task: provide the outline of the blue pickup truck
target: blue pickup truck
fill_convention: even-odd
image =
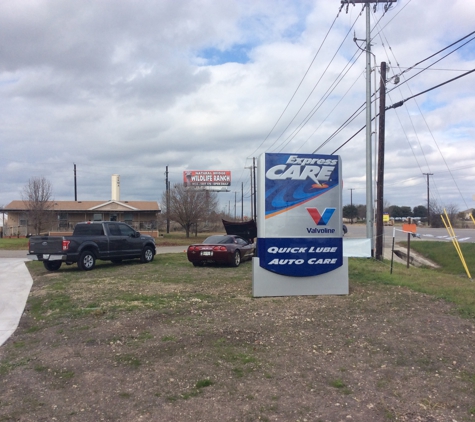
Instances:
[[[42,261],[47,271],[57,271],[63,263],[70,265],[76,262],[79,269],[86,271],[92,270],[95,266],[96,260],[106,260],[118,263],[125,259],[139,258],[142,263],[152,262],[156,253],[156,247],[154,238],[140,233],[125,223],[117,222],[84,222],[76,225],[72,236],[33,236],[29,238],[29,252],[27,256],[29,259]]]

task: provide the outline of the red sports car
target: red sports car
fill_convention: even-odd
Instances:
[[[241,262],[247,259],[252,259],[255,253],[255,243],[236,235],[214,235],[205,239],[203,243],[190,245],[187,251],[188,260],[195,266],[203,265],[206,263],[219,263],[228,264],[235,267],[239,266]]]

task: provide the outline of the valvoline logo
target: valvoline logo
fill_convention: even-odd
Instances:
[[[306,209],[317,226],[318,225],[323,226],[327,225],[336,210],[336,208],[325,208],[325,209],[321,215],[319,211],[317,208],[313,207],[307,207]]]

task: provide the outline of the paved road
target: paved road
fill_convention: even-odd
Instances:
[[[27,251],[23,250],[0,250],[0,258],[20,258],[18,259],[24,258],[25,260],[27,259],[26,257]]]
[[[421,240],[450,241],[446,228],[437,228],[417,227],[417,233]],[[362,224],[347,224],[348,232],[344,238],[366,238],[366,226]],[[454,229],[459,242],[475,242],[475,229]],[[0,250],[0,258],[15,258],[26,259],[27,250],[14,251],[10,250]],[[186,252],[187,246],[164,246],[156,248],[158,254]],[[389,226],[384,226],[384,248],[391,248],[393,233],[393,227]],[[407,240],[407,233],[402,232],[402,226],[395,226],[395,242]]]
[[[450,241],[447,230],[444,228],[437,228],[417,227],[417,234],[421,236],[420,240]],[[361,224],[347,224],[348,232],[344,237],[351,238],[362,238],[366,237],[366,226]],[[459,242],[475,242],[475,229],[455,229],[455,233]],[[389,226],[384,226],[384,246],[390,248],[392,243],[393,231],[393,227]],[[395,226],[395,242],[407,240],[407,233],[402,232],[402,226]]]

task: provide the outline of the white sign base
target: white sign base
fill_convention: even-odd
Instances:
[[[342,266],[335,270],[318,276],[302,277],[291,277],[280,275],[264,269],[259,265],[259,257],[254,257],[252,261],[253,271],[253,283],[252,288],[254,297],[289,296],[312,295],[345,295],[349,294],[348,258],[344,257]]]

